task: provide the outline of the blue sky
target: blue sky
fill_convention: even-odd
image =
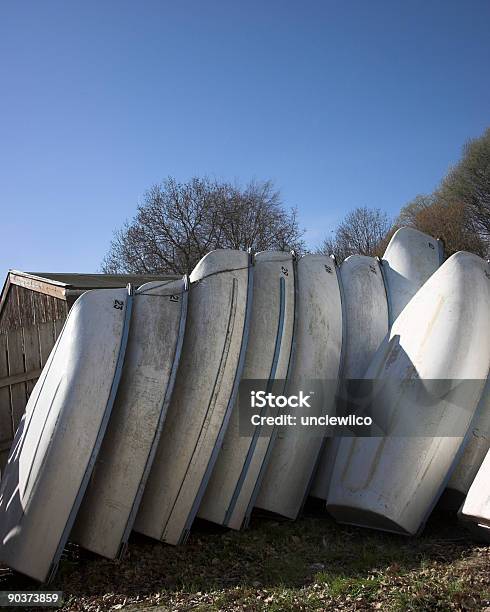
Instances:
[[[315,247],[349,209],[362,205],[381,208],[393,215],[416,194],[432,191],[451,164],[458,160],[464,141],[481,134],[490,123],[489,35],[490,3],[486,1],[339,2],[241,1],[87,1],[19,0],[0,4],[0,275],[8,269],[97,272],[114,230],[131,217],[146,188],[170,174],[181,180],[202,174],[234,180],[273,179],[288,206],[296,206],[310,246]]]

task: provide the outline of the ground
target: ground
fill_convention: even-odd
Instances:
[[[317,508],[307,508],[305,515],[296,522],[279,521],[275,518],[255,517],[249,530],[239,533],[198,524],[187,545],[173,548],[133,534],[125,559],[112,563],[73,548],[63,559],[58,575],[50,589],[65,591],[65,610],[146,610],[241,611],[326,610],[365,611],[490,610],[490,547],[474,542],[453,516],[440,511],[433,515],[421,537],[413,539],[337,525]],[[38,588],[20,576],[7,573],[0,580],[0,589]]]

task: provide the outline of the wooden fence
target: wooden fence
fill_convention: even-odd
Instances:
[[[46,361],[64,324],[64,319],[57,319],[11,330],[6,333],[0,333],[0,472],[5,464],[14,434],[25,409],[28,399]]]

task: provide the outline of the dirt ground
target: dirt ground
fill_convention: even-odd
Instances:
[[[174,548],[134,534],[123,561],[107,561],[70,546],[64,556],[57,577],[48,589],[64,591],[64,610],[198,610],[250,611],[259,610],[357,610],[423,611],[430,610],[490,610],[490,547],[474,541],[454,517],[439,510],[431,518],[422,536],[413,539],[338,525],[318,508],[309,507],[302,518],[293,523],[266,517],[254,517],[250,529],[243,532],[231,532],[198,522],[186,546]],[[4,570],[0,577],[0,589],[40,588],[27,579]]]

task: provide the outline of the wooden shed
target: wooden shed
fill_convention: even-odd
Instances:
[[[70,308],[78,297],[87,290],[105,288],[119,288],[131,283],[138,286],[148,281],[177,278],[173,276],[151,275],[124,275],[52,273],[30,273],[12,270],[8,274],[0,298],[0,474],[5,463],[16,428],[25,410],[26,403],[38,377],[62,328]]]

